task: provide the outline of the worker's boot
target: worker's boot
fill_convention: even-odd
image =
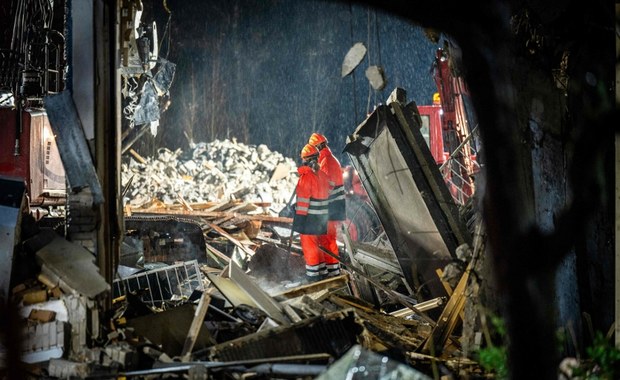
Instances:
[[[308,276],[310,275],[305,275],[305,277],[300,281],[300,285],[304,285],[320,281],[321,279],[322,281],[322,276],[320,275]]]
[[[331,277],[338,276],[342,273],[340,271],[340,267],[339,263],[335,263],[337,264],[329,264],[326,266],[327,272],[326,277]]]

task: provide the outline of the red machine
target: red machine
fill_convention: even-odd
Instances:
[[[432,154],[438,164],[455,201],[459,204],[464,204],[474,193],[474,178],[480,167],[477,159],[478,143],[474,137],[476,130],[475,116],[469,104],[469,92],[463,79],[459,74],[454,60],[449,54],[454,50],[453,46],[450,50],[441,48],[437,49],[433,67],[433,75],[438,91],[438,99],[433,100],[439,104],[440,122],[437,121],[437,106],[424,106],[418,107],[421,117],[429,119],[429,145]]]
[[[65,173],[54,137],[46,113],[41,109],[26,109],[20,113],[14,108],[0,108],[0,126],[4,132],[0,142],[0,175],[8,177],[23,179],[26,185],[30,206],[48,206],[65,204],[66,199],[66,190]]]
[[[455,71],[448,49],[438,48],[433,64],[433,76],[438,92],[434,95],[432,105],[417,105],[422,122],[421,132],[447,184],[454,201],[460,205],[464,205],[474,192],[474,179],[480,168],[477,158],[478,142],[475,136],[475,117],[473,112],[468,112],[469,93],[464,81]],[[354,168],[349,166],[343,168],[347,198],[347,222],[350,236],[354,240],[366,241],[376,237],[381,226],[364,189]]]

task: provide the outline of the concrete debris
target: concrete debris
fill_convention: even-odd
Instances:
[[[199,203],[230,200],[238,200],[270,203],[276,212],[282,208],[293,192],[297,181],[295,160],[272,151],[265,145],[252,146],[226,139],[213,141],[208,143],[202,142],[193,145],[190,151],[183,152],[179,149],[174,151],[164,148],[160,148],[156,157],[143,158],[143,163],[131,157],[128,163],[122,163],[122,185],[128,187],[126,191],[125,202],[132,206],[142,206],[157,198],[167,204],[174,204],[180,198],[189,203]]]
[[[61,358],[69,349],[70,327],[67,322],[55,321],[52,322],[35,324],[26,328],[24,332],[24,339],[22,343],[22,360],[26,363],[35,363],[44,362],[56,358]]]
[[[13,285],[8,298],[18,307],[26,338],[21,349],[22,360],[57,378],[180,376],[198,379],[238,378],[259,379],[278,377],[296,379],[355,378],[349,375],[363,372],[366,378],[408,378],[426,380],[438,361],[445,373],[459,374],[465,358],[481,345],[481,328],[476,322],[479,310],[477,298],[479,276],[470,275],[472,270],[479,271],[479,259],[484,249],[484,230],[477,223],[474,241],[459,245],[455,255],[463,266],[460,271],[436,265],[425,269],[426,279],[442,286],[441,292],[424,293],[425,284],[417,283],[421,268],[415,268],[404,243],[418,242],[419,236],[398,240],[393,237],[407,234],[390,226],[370,240],[359,241],[342,225],[338,240],[341,275],[304,284],[305,266],[299,235],[291,231],[292,218],[279,216],[277,212],[288,202],[297,180],[294,162],[262,146],[254,147],[227,140],[193,145],[190,152],[159,150],[156,158],[142,158],[136,152],[123,169],[125,227],[118,266],[111,287],[100,277],[91,252],[48,231],[35,234],[24,242],[22,249],[37,259],[32,272]],[[444,241],[438,230],[433,236],[441,249],[441,261],[434,257],[430,265],[446,262],[452,257],[446,246],[457,247],[455,239]],[[384,207],[379,216],[393,212],[404,219],[396,204]],[[434,216],[427,212],[425,220],[434,229]],[[436,207],[424,198],[420,207]],[[449,222],[440,224],[447,234],[451,230]],[[471,314],[469,323],[463,323],[464,312]],[[368,155],[368,151],[361,149],[349,153]],[[476,369],[477,363],[468,360],[465,365]],[[373,138],[386,138],[384,130]],[[413,175],[405,182],[415,186]],[[404,190],[401,201],[412,193]],[[442,275],[450,271],[451,282]],[[4,360],[0,344],[0,363]]]
[[[50,376],[62,379],[75,378],[85,378],[89,375],[90,371],[88,363],[83,363],[75,362],[63,359],[50,359],[48,367],[48,371]]]
[[[110,286],[99,273],[99,269],[95,264],[95,258],[93,254],[80,245],[68,241],[56,235],[51,241],[36,253],[37,261],[41,265],[42,269],[41,273],[52,279],[67,293],[74,291],[87,297],[94,298],[103,293],[109,291]]]

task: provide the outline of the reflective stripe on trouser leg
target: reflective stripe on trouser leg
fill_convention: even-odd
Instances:
[[[328,273],[327,274],[328,277],[340,275],[340,265],[338,264],[327,264],[326,267]]]
[[[307,264],[306,263],[305,269],[306,267],[306,276],[313,278],[317,278],[320,276],[319,267],[321,266],[317,265],[312,266]]]
[[[319,273],[323,276],[324,276],[328,274],[328,270],[326,266],[325,262],[321,262],[319,266]]]

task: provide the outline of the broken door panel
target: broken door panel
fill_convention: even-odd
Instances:
[[[423,289],[431,297],[446,296],[445,291],[435,273],[435,269],[443,267],[452,260],[457,246],[471,240],[466,229],[458,217],[458,211],[451,199],[447,188],[429,151],[413,118],[404,114],[412,111],[408,106],[405,113],[400,103],[394,103],[389,106],[379,106],[356,130],[348,139],[345,149],[357,171],[387,234],[407,282],[415,289]]]

